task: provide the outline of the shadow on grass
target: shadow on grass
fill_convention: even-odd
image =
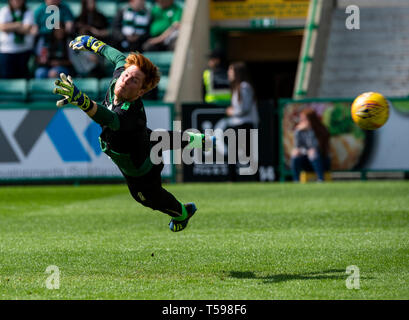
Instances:
[[[248,279],[263,280],[263,283],[277,283],[286,281],[297,280],[324,280],[328,279],[333,280],[344,280],[349,276],[345,273],[345,269],[333,269],[322,271],[309,273],[295,274],[281,274],[262,276],[257,276],[254,272],[250,271],[244,271],[246,272],[238,271],[230,271],[229,276],[234,278],[241,279]]]

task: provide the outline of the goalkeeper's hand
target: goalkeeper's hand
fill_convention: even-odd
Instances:
[[[93,104],[88,96],[80,91],[73,83],[71,76],[66,76],[63,72],[60,75],[61,80],[56,80],[55,83],[58,87],[54,88],[53,93],[64,96],[64,99],[57,101],[56,106],[61,107],[69,103],[77,106],[86,112],[90,110],[93,106]]]
[[[73,49],[75,51],[83,51],[87,50],[95,53],[99,53],[106,44],[103,42],[91,36],[87,35],[83,35],[77,37],[73,40],[70,42],[69,47]]]

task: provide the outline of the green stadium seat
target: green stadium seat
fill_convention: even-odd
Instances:
[[[155,4],[155,0],[147,0],[149,1],[145,1],[145,5],[147,9],[152,9],[153,5]],[[128,5],[128,1],[120,1],[118,4],[118,9],[121,9]],[[105,1],[107,0],[102,0]]]
[[[81,11],[81,1],[79,0],[73,0],[69,1],[65,1],[65,2],[71,10],[74,16],[74,17],[78,17]],[[27,3],[27,7],[33,11],[33,12],[38,8],[40,4],[44,3],[44,1],[40,0],[28,0]],[[0,0],[0,8],[1,6],[1,1],[3,0]]]
[[[94,78],[76,78],[78,79],[74,79],[75,84],[80,90],[88,95],[91,99],[96,100],[98,101],[99,97],[99,83],[98,79]]]
[[[105,76],[108,77],[112,75],[115,69],[113,64],[108,59],[104,59],[103,62],[103,68]],[[127,55],[126,53],[123,54]]]
[[[53,89],[56,87],[54,83],[56,79],[52,78],[48,79],[31,79],[28,84],[28,99],[31,101],[37,101],[41,100],[48,101],[55,101],[59,99],[59,96],[52,93]],[[79,78],[74,80],[76,85],[80,90],[88,95],[92,99],[97,100],[99,91],[98,86],[98,80],[93,78]]]
[[[58,100],[58,96],[54,95],[52,92],[55,87],[54,83],[56,79],[52,78],[48,79],[33,79],[29,80],[28,85],[28,97],[29,101],[56,101]]]
[[[98,11],[102,14],[110,21],[112,21],[116,15],[118,9],[118,5],[117,2],[113,1],[101,1],[97,3],[97,7]]]
[[[24,79],[1,79],[0,82],[0,100],[1,102],[24,101],[27,99],[27,81]]]
[[[65,1],[65,2],[69,7],[71,11],[74,16],[74,17],[78,17],[80,15],[81,11],[81,2],[71,1]]]
[[[160,81],[158,85],[158,97],[161,101],[164,97],[168,86],[169,78],[170,77],[162,75]]]
[[[110,83],[112,79],[111,77],[109,78],[103,78],[99,80],[99,99],[102,100],[104,99]]]
[[[27,1],[27,8],[30,9],[34,12],[40,5],[40,4],[44,2],[45,1],[38,0],[34,1],[30,0],[32,1]]]
[[[74,16],[75,17],[76,17],[80,14],[81,10],[81,0],[71,0],[69,1],[65,0],[64,3],[68,5],[72,12]],[[28,8],[34,11],[35,11],[40,4],[44,3],[44,0],[27,0],[26,3]],[[1,7],[1,2],[7,2],[7,0],[6,1],[2,0],[0,0],[0,5]],[[101,0],[97,0],[99,1]],[[113,0],[109,0],[111,1]]]
[[[162,75],[168,75],[172,63],[174,52],[172,51],[155,52],[151,51],[153,52],[144,52],[143,54],[153,62],[154,64],[158,66]]]
[[[118,10],[120,10],[124,8],[124,7],[128,5],[128,0],[122,0],[118,1],[110,0],[98,0],[97,2],[97,6],[98,10],[108,18],[108,20],[112,21],[116,14]],[[155,3],[155,0],[148,0],[144,3],[148,9],[152,9]],[[175,3],[183,8],[184,4],[184,0],[176,0]]]

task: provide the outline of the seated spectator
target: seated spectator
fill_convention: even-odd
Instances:
[[[151,38],[144,44],[144,51],[159,51],[174,50],[176,40],[178,36],[181,18],[182,18],[183,9],[178,5],[174,3],[174,0],[156,0],[156,3],[152,9],[152,22],[150,26],[150,34]]]
[[[322,123],[316,113],[313,109],[304,109],[300,115],[300,122],[296,127],[294,135],[295,144],[291,157],[291,167],[294,181],[299,181],[299,178],[301,171],[315,171],[319,181],[324,181],[324,172],[330,168],[329,147],[329,133],[326,127]]]
[[[53,29],[53,36],[50,43],[49,47],[43,47],[40,54],[37,58],[38,67],[35,72],[35,78],[55,78],[59,77],[59,73],[72,74],[72,66],[69,57],[68,53],[69,47],[69,39],[64,26],[60,26],[60,29]]]
[[[91,35],[105,42],[108,41],[109,31],[107,18],[96,9],[96,0],[82,0],[82,9],[80,15],[75,21],[75,33],[78,35]],[[69,55],[70,59],[73,64],[76,71],[79,76],[88,77],[94,77],[101,78],[105,75],[103,58],[91,53],[87,51],[74,52],[70,50]]]
[[[113,27],[115,38],[117,42],[116,46],[122,50],[127,52],[136,51],[142,52],[143,50],[142,46],[149,37],[149,26],[151,22],[151,16],[150,12],[145,5],[145,0],[129,0],[129,4],[119,11],[113,23]]]
[[[38,56],[40,48],[45,46],[49,46],[52,37],[53,29],[57,28],[63,25],[68,35],[72,35],[74,31],[74,18],[72,13],[69,7],[64,3],[60,0],[46,0],[34,11],[34,18],[36,25],[36,31],[38,38],[36,49],[36,53]],[[47,13],[47,7],[52,5],[58,7],[59,11],[59,21],[57,24],[56,20],[50,17],[56,15],[56,11],[51,10]],[[55,24],[55,28],[50,28],[49,23]]]
[[[7,5],[0,9],[0,78],[26,78],[29,76],[28,63],[33,47],[34,35],[33,37],[34,27],[34,21],[33,12],[26,7],[26,0],[9,0]]]

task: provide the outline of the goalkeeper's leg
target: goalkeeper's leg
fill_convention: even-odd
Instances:
[[[171,231],[177,232],[183,230],[187,225],[190,218],[192,217],[196,210],[196,206],[192,203],[184,204],[176,199],[173,195],[162,187],[160,172],[162,171],[163,165],[154,166],[150,172],[145,176],[136,178],[125,176],[130,192],[134,199],[143,205],[152,209],[160,211],[172,217],[172,218],[169,224]]]

